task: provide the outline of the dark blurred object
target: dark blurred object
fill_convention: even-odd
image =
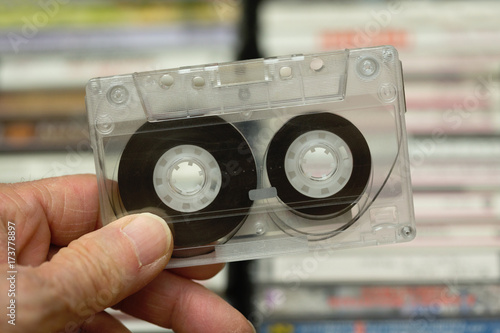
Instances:
[[[226,294],[229,302],[242,313],[248,319],[252,311],[253,286],[250,274],[251,261],[242,261],[240,262],[234,262],[229,264],[228,283]],[[262,56],[260,52],[259,45],[257,38],[258,34],[258,11],[261,0],[242,0],[242,16],[239,28],[240,43],[237,55],[237,60],[243,60],[261,58]]]
[[[239,37],[240,41],[237,56],[237,60],[246,60],[250,59],[261,58],[262,56],[257,38],[259,30],[258,13],[260,3],[261,5],[262,0],[242,0],[242,16],[239,28]]]

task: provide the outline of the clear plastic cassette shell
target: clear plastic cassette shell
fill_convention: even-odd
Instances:
[[[297,55],[145,72],[93,79],[87,84],[86,99],[92,145],[96,161],[102,220],[106,224],[124,215],[149,211],[163,217],[173,232],[175,249],[168,267],[180,267],[250,259],[302,252],[405,242],[416,236],[405,125],[405,103],[401,64],[396,50],[390,45],[309,55]]]

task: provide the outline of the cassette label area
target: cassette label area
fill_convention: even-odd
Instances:
[[[108,223],[124,215],[141,212],[151,212],[165,218],[174,235],[174,253],[169,268],[259,258],[281,254],[404,242],[414,238],[415,230],[405,125],[405,105],[401,66],[396,50],[389,46],[308,55],[299,55],[145,72],[93,79],[87,85],[87,109],[98,179],[102,219]]]

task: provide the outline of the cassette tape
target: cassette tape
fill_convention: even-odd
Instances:
[[[141,212],[153,212],[166,220],[174,235],[174,252],[168,268],[244,260],[293,253],[405,242],[415,238],[415,229],[405,122],[405,103],[401,64],[396,50],[390,45],[309,55],[297,55],[169,69],[92,79],[87,85],[86,99],[92,146],[94,151],[99,188],[102,220],[106,224],[124,215]]]

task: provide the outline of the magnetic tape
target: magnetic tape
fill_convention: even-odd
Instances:
[[[297,55],[138,73],[93,79],[87,85],[87,109],[98,178],[102,218],[105,224],[127,214],[148,211],[164,217],[174,234],[174,254],[168,268],[248,259],[328,248],[342,248],[402,242],[414,239],[415,229],[404,118],[405,104],[401,65],[396,50],[389,45],[310,55]]]

